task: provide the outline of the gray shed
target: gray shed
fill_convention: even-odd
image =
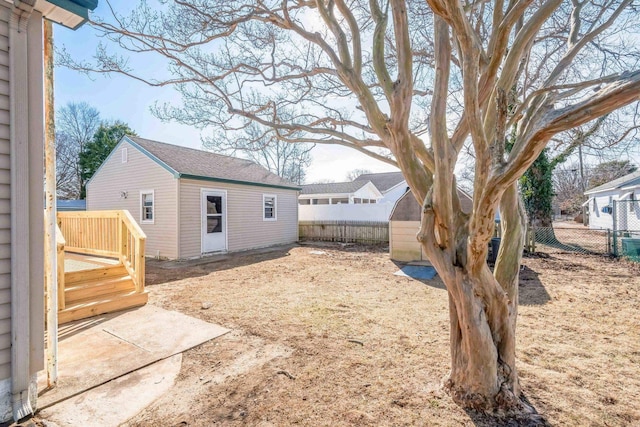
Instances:
[[[416,237],[420,227],[422,209],[410,191],[407,191],[396,203],[390,217],[389,226],[389,247],[391,259],[398,261],[404,261],[425,260],[427,259]],[[468,213],[472,211],[473,202],[470,196],[458,188],[458,195],[461,205],[463,211]]]

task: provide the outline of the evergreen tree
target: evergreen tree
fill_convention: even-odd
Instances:
[[[101,124],[90,142],[86,144],[80,154],[80,163],[82,182],[85,183],[89,180],[108,156],[123,136],[128,135],[136,136],[136,133],[125,123],[120,121],[116,121],[110,124],[106,123]],[[86,198],[86,186],[82,185],[80,199]]]

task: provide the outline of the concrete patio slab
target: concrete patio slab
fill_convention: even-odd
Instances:
[[[39,416],[47,421],[47,425],[95,427],[115,427],[121,425],[151,404],[169,390],[173,386],[181,368],[182,354],[178,354],[150,365],[54,405],[40,412]]]
[[[200,344],[229,332],[225,328],[175,312],[169,311],[150,305],[146,305],[139,308],[105,315],[88,322],[83,320],[63,325],[59,332],[58,368],[59,376],[57,388],[46,390],[46,372],[39,373],[38,390],[39,388],[38,407],[42,409],[149,365],[155,362],[183,352]]]

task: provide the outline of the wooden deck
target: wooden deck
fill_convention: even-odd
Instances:
[[[148,299],[148,293],[144,288],[144,243],[146,237],[127,211],[101,211],[99,212],[66,212],[58,214],[59,229],[58,244],[58,322],[61,324],[102,314],[144,305]]]

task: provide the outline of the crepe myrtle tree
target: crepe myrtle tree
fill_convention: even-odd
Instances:
[[[352,148],[400,168],[423,211],[418,238],[449,292],[451,371],[445,384],[454,400],[466,408],[501,414],[524,411],[515,360],[518,276],[523,244],[525,216],[518,194],[517,182],[554,136],[638,101],[640,94],[640,73],[638,69],[638,4],[632,0],[505,0],[481,1],[440,0],[173,0],[157,10],[143,3],[127,17],[116,14],[93,23],[95,28],[113,42],[116,52],[104,43],[90,62],[63,56],[67,65],[79,70],[122,73],[154,85],[175,85],[183,96],[183,106],[158,106],[157,115],[202,127],[215,127],[233,140],[233,134],[254,123],[267,128],[276,139],[289,143],[336,144]],[[468,214],[461,211],[454,170],[467,141],[474,157],[473,208]],[[163,77],[129,65],[129,54],[121,49],[165,58],[169,70]],[[502,243],[493,272],[486,263],[487,250],[498,205],[501,213]]]

